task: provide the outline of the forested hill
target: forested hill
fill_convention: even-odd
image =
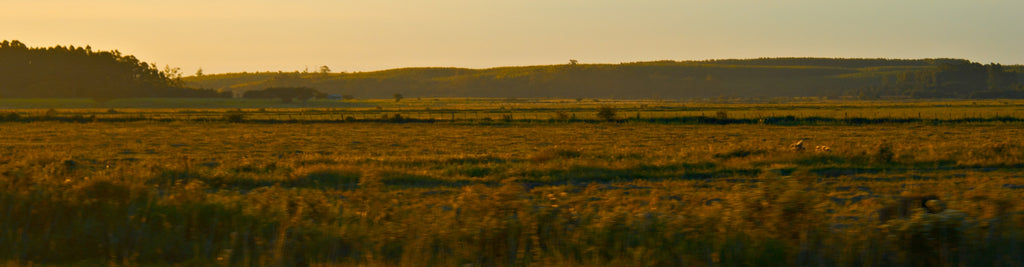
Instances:
[[[231,96],[230,92],[224,94],[211,90],[198,90],[185,87],[177,69],[168,67],[163,71],[158,70],[156,66],[139,60],[132,55],[123,55],[118,51],[93,51],[91,47],[58,46],[46,48],[32,48],[16,40],[12,41],[0,41],[0,97],[39,98],[70,98],[87,97],[102,101],[107,99],[127,97],[208,97]]]
[[[87,97],[99,100],[127,97],[228,97],[273,87],[310,87],[325,93],[363,98],[389,98],[398,93],[406,97],[593,98],[637,98],[780,97],[816,96],[839,97],[848,96],[866,99],[890,97],[921,98],[1024,98],[1024,66],[984,65],[960,59],[844,59],[822,58],[774,58],[695,61],[663,61],[614,64],[578,64],[574,61],[561,65],[506,67],[483,69],[448,68],[406,68],[371,72],[343,73],[319,72],[283,72],[237,73],[182,77],[179,69],[167,67],[162,71],[154,65],[116,51],[93,51],[90,47],[58,46],[47,48],[32,48],[18,41],[1,41],[0,46],[0,97],[51,97],[58,98]]]
[[[408,97],[503,97],[608,98],[670,98],[826,96],[830,97],[851,96],[860,98],[901,97],[928,98],[1023,97],[1024,72],[1020,66],[983,65],[960,59],[913,59],[761,58],[700,61],[663,61],[614,64],[574,64],[493,68],[488,69],[440,68],[407,68],[370,72],[348,73],[265,72],[257,73],[234,73],[185,77],[186,84],[196,87],[235,91],[239,96],[242,92],[273,87],[296,86],[312,87],[326,93],[364,98],[391,98],[396,92]]]

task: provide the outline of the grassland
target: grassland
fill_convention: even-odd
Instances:
[[[425,99],[406,101],[360,101],[349,107],[261,107],[250,103],[227,109],[192,107],[130,108],[49,106],[3,110],[19,119],[0,122],[0,259],[15,264],[149,265],[153,264],[244,265],[606,265],[629,266],[859,265],[984,266],[1024,264],[1024,208],[1019,204],[1024,194],[1024,123],[1017,120],[981,120],[996,117],[1017,118],[1022,103],[1007,101],[789,103],[769,104],[627,101]],[[760,117],[837,118],[877,112],[922,120],[784,124],[758,123],[758,114],[779,114]],[[681,120],[627,120],[634,111],[653,117],[720,116],[755,119],[725,123],[685,123]],[[408,118],[440,111],[457,114],[455,121],[424,117],[415,121],[364,119],[394,112]],[[595,109],[616,106],[620,120],[598,121]],[[789,144],[804,139],[808,151],[790,151]],[[230,112],[245,113],[244,119],[232,122],[223,117]],[[574,113],[577,119],[560,120],[553,116]],[[949,113],[975,120],[946,120]],[[820,144],[831,148],[831,152],[814,152]],[[511,112],[516,116],[506,121],[499,115]],[[101,118],[71,122],[62,118]],[[912,201],[938,199],[926,205]]]
[[[610,107],[618,111],[615,119],[622,121],[686,123],[700,117],[733,119],[738,121],[714,121],[710,123],[756,123],[759,119],[796,120],[787,124],[808,124],[823,118],[843,120],[854,119],[878,120],[882,122],[896,121],[931,122],[981,121],[1002,118],[1013,120],[1024,118],[1024,101],[1014,100],[889,101],[844,101],[815,98],[795,99],[780,99],[758,102],[748,102],[735,100],[676,101],[672,100],[530,99],[440,98],[407,99],[400,101],[377,99],[347,101],[325,100],[311,100],[304,103],[284,103],[274,100],[230,99],[178,99],[142,98],[138,99],[116,99],[101,104],[88,99],[0,99],[0,116],[18,115],[18,119],[5,118],[9,121],[37,121],[44,120],[67,121],[224,121],[227,114],[239,114],[239,118],[251,122],[329,122],[352,121],[391,121],[460,122],[476,123],[481,121],[562,122],[603,120],[596,115],[599,108]],[[857,124],[857,121],[842,122],[833,123]]]

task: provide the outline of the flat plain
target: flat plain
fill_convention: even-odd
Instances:
[[[1024,264],[1024,208],[1019,204],[1024,194],[1024,125],[1015,114],[1023,105],[1013,101],[863,102],[833,104],[731,104],[556,100],[531,102],[428,99],[395,103],[384,101],[312,108],[239,106],[228,110],[193,107],[136,108],[44,107],[12,109],[0,126],[0,258],[10,264],[75,264],[372,265],[618,265],[622,266],[759,265],[958,265],[981,266]],[[608,121],[595,114],[604,107],[615,107],[616,117]],[[886,118],[905,120],[853,120],[849,118]],[[805,150],[790,147],[802,139]]]

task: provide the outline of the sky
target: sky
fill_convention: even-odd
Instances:
[[[424,66],[483,68],[503,66],[563,64],[574,58],[581,63],[616,63],[637,61],[777,57],[931,58],[963,58],[982,63],[1024,64],[1024,20],[1018,14],[1024,7],[1024,1],[1016,0],[553,0],[279,0],[90,0],[0,0],[0,40],[19,40],[34,48],[61,45],[90,46],[95,50],[118,50],[147,62],[178,67],[188,75],[202,68],[204,73],[315,70],[326,64],[335,73]]]

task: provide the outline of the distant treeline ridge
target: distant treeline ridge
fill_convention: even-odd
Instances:
[[[129,97],[234,97],[249,96],[283,96],[265,91],[274,88],[308,88],[321,98],[328,94],[348,98],[436,97],[547,98],[610,98],[635,99],[818,97],[868,99],[891,98],[1024,98],[1024,66],[1004,66],[994,63],[985,65],[961,59],[854,59],[832,58],[776,58],[635,62],[616,64],[581,64],[572,59],[568,64],[480,69],[450,68],[407,68],[370,72],[332,73],[327,66],[320,67],[318,72],[282,72],[236,73],[182,77],[180,69],[167,66],[161,71],[155,65],[116,51],[93,51],[91,47],[59,46],[47,48],[31,48],[16,40],[0,42],[0,97],[39,98],[92,98],[98,100]],[[309,95],[303,91],[296,98]]]
[[[409,97],[587,98],[616,98],[643,99],[717,98],[803,97],[807,96],[867,99],[890,98],[1024,98],[1024,72],[1022,66],[984,65],[961,59],[853,59],[831,58],[762,58],[695,61],[663,61],[614,64],[576,64],[494,68],[488,69],[441,68],[408,68],[356,73],[294,72],[235,73],[185,77],[187,83],[194,86],[241,92],[274,87],[310,87],[329,94],[350,95],[359,98],[389,98],[396,93]]]
[[[114,98],[133,97],[231,97],[230,91],[223,93],[207,89],[202,90],[185,87],[179,69],[167,67],[162,72],[156,65],[141,61],[131,55],[123,55],[118,51],[94,51],[91,47],[57,46],[46,48],[32,48],[17,40],[11,41],[3,40],[0,44],[0,97],[39,98],[91,98],[102,101]]]

